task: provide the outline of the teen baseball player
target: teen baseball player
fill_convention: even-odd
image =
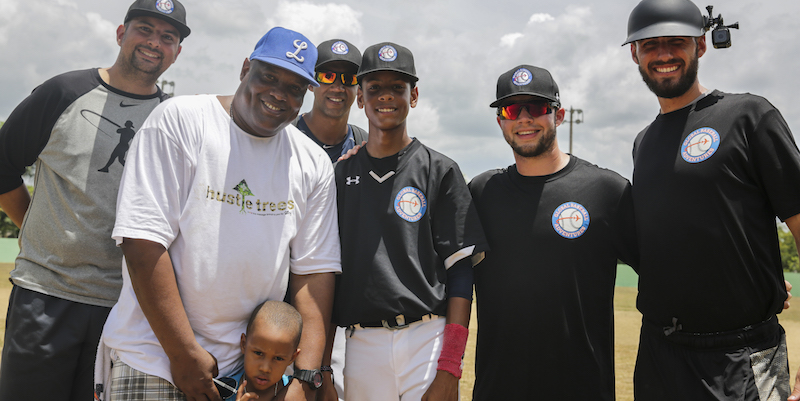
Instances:
[[[405,47],[386,42],[371,46],[364,53],[358,76],[360,83],[357,100],[369,120],[369,139],[364,149],[335,167],[338,198],[339,220],[346,223],[341,226],[343,272],[338,281],[335,298],[335,323],[348,328],[345,373],[345,397],[348,401],[416,399],[456,400],[461,361],[466,343],[472,292],[472,256],[483,254],[487,247],[475,209],[461,172],[456,163],[413,138],[407,133],[407,116],[418,100],[417,78],[412,53]]]

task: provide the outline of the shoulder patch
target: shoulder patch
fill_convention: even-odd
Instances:
[[[590,217],[588,211],[581,204],[574,202],[566,202],[556,208],[552,216],[552,225],[555,231],[561,236],[568,239],[574,239],[583,235],[588,228],[590,221]]]
[[[412,222],[419,221],[425,213],[427,208],[427,201],[423,192],[416,188],[409,186],[399,190],[394,201],[394,209],[398,216],[407,221]]]

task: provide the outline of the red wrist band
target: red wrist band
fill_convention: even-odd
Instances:
[[[445,326],[442,350],[439,357],[437,370],[442,370],[451,373],[457,378],[461,378],[462,372],[462,361],[466,346],[469,330],[465,327],[459,324],[450,323]]]

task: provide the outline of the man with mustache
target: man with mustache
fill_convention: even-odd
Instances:
[[[159,77],[177,58],[181,50],[181,41],[190,34],[183,5],[177,0],[137,0],[129,8],[122,25],[116,29],[116,40],[121,49],[112,67],[68,72],[44,82],[16,107],[0,131],[0,206],[20,228],[20,252],[10,276],[14,286],[10,297],[0,372],[0,399],[85,400],[92,396],[94,357],[102,327],[111,308],[118,298],[122,284],[121,264],[122,254],[110,238],[115,216],[117,192],[125,158],[118,146],[140,127],[150,112],[167,97],[156,84]],[[21,177],[27,166],[36,165],[35,195],[32,200]]]
[[[791,397],[785,334],[777,319],[787,295],[784,285],[775,221],[776,216],[786,223],[797,241],[800,231],[800,154],[782,114],[763,97],[746,94],[733,94],[705,88],[697,81],[698,61],[706,52],[705,21],[699,9],[689,0],[644,0],[630,13],[627,44],[647,86],[657,97],[661,112],[651,124],[638,134],[634,144],[633,200],[641,254],[638,308],[644,314],[634,381],[635,397],[644,400],[798,400],[800,383]]]

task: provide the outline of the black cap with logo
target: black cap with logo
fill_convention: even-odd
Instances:
[[[490,104],[490,107],[499,107],[505,99],[518,95],[528,95],[538,97],[550,102],[557,103],[560,107],[560,97],[558,87],[548,70],[530,65],[520,65],[502,74],[497,81],[496,100]]]
[[[135,17],[144,16],[149,16],[159,18],[171,24],[177,28],[181,37],[181,41],[189,35],[191,31],[186,24],[186,12],[184,6],[177,0],[136,0],[129,8],[124,20],[124,24]]]
[[[382,71],[394,71],[408,76],[412,82],[418,81],[415,68],[413,55],[410,50],[402,46],[389,42],[384,42],[368,47],[364,52],[359,70],[357,75],[359,80],[365,75],[373,72]]]
[[[319,71],[324,65],[331,62],[342,61],[352,64],[353,68],[357,70],[360,67],[362,56],[360,52],[354,45],[347,41],[342,39],[333,39],[320,43],[317,47],[318,53],[318,57],[315,70]]]

